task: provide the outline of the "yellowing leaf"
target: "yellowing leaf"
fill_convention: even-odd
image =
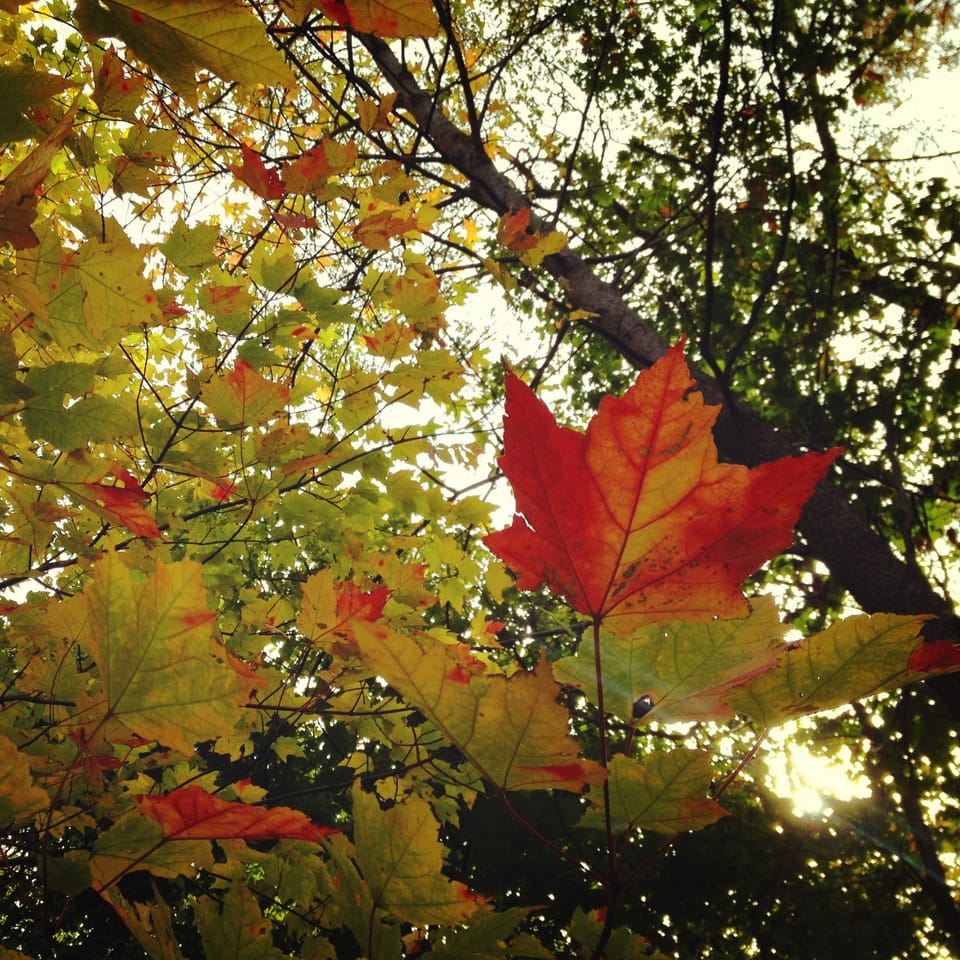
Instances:
[[[147,870],[156,876],[167,878],[192,875],[198,870],[213,867],[213,854],[210,840],[188,840],[178,843],[165,843],[160,825],[134,812],[119,819],[95,841],[89,865],[95,888],[100,891],[106,890],[130,871]]]
[[[925,648],[919,636],[929,618],[876,614],[849,617],[808,638],[783,649],[778,668],[759,677],[741,689],[731,692],[727,699],[732,708],[768,727],[803,715],[830,709],[860,699],[903,686],[934,673],[957,669],[960,665],[955,658],[939,667],[935,663],[924,669],[915,654]]]
[[[73,128],[73,123],[79,104],[78,98],[57,125],[3,178],[3,188],[0,192],[0,242],[9,241],[16,249],[25,249],[37,246],[39,241],[31,226],[37,214],[37,191],[45,178],[55,155]]]
[[[360,220],[353,232],[356,239],[369,249],[380,250],[389,250],[391,238],[403,236],[411,231],[419,233],[419,229],[414,212],[409,205],[399,206],[381,201],[371,200],[361,208]]]
[[[44,110],[55,95],[73,85],[68,79],[54,74],[34,70],[32,66],[25,63],[0,63],[0,143],[8,143],[37,135],[37,125],[29,119],[35,108],[44,104]]]
[[[199,563],[188,561],[167,564],[157,563],[143,579],[126,566],[118,554],[109,553],[96,563],[92,579],[82,593],[51,610],[51,620],[89,652],[99,669],[100,687],[78,719],[86,724],[117,720],[139,736],[192,755],[196,743],[232,733],[252,690],[260,684],[259,679],[230,656],[214,637],[216,615],[208,606]]]
[[[352,140],[343,145],[333,139],[325,139],[287,165],[283,172],[283,178],[288,194],[313,194],[319,192],[326,184],[330,177],[348,171],[357,160],[357,146]]]
[[[556,700],[559,689],[543,659],[534,670],[517,673],[510,678],[494,672],[473,656],[466,644],[441,644],[428,637],[414,638],[393,631],[382,623],[355,625],[355,636],[364,661],[429,718],[449,742],[459,748],[493,786],[509,789],[561,789],[580,792],[586,784],[601,784],[605,775],[599,764],[578,758],[577,744],[568,729],[569,713]]]
[[[0,733],[0,830],[12,823],[28,819],[46,809],[50,804],[50,798],[44,790],[34,784],[27,756],[19,752],[14,743],[4,734]]]
[[[65,284],[70,282],[71,276],[76,277],[83,292],[82,316],[91,344],[97,348],[112,346],[122,337],[144,326],[159,324],[162,320],[157,294],[143,275],[144,254],[125,239],[106,243],[87,242],[77,254],[66,257],[61,268]]]
[[[245,5],[234,0],[80,0],[76,8],[77,22],[85,36],[91,39],[108,36],[119,37],[141,59],[171,83],[174,88],[191,103],[196,104],[196,73],[204,68],[226,80],[236,81],[248,87],[266,84],[293,86],[293,79],[281,55],[266,37],[263,25]]]
[[[184,960],[173,925],[172,911],[161,895],[158,889],[153,885],[151,902],[127,901],[116,886],[112,886],[102,894],[124,923],[151,960]]]
[[[538,235],[536,243],[531,247],[520,254],[521,262],[530,267],[538,267],[546,257],[557,253],[566,247],[568,241],[566,235],[556,230],[543,235]]]
[[[382,586],[366,592],[352,582],[341,583],[334,580],[328,567],[312,575],[304,584],[302,590],[303,598],[297,622],[298,630],[307,641],[344,659],[357,655],[353,626],[354,621],[374,621],[379,618],[390,591]]]
[[[732,689],[777,666],[785,648],[782,640],[785,631],[772,598],[762,597],[751,600],[751,615],[746,619],[699,622],[678,621],[657,625],[643,625],[628,637],[602,633],[600,647],[605,709],[630,722],[637,702],[649,697],[650,719],[666,722],[729,719],[734,713],[724,698]],[[583,644],[576,656],[557,660],[552,667],[557,681],[577,686],[596,703],[596,666],[593,644]]]
[[[236,360],[233,370],[224,375],[213,378],[203,389],[202,395],[204,402],[220,423],[226,426],[245,426],[263,423],[277,416],[284,408],[289,398],[290,392],[287,386],[269,381],[256,372],[250,364],[243,360]]]
[[[640,829],[671,835],[688,830],[698,829],[715,822],[728,814],[706,793],[713,777],[709,754],[680,747],[669,751],[657,751],[641,761],[619,754],[612,758],[608,766],[610,806],[613,830],[619,832]],[[591,790],[592,808],[581,821],[582,826],[604,827],[603,798]]]
[[[284,960],[284,954],[272,944],[272,922],[264,917],[257,899],[248,886],[236,880],[227,889],[222,898],[201,898],[194,905],[194,915],[204,948],[203,956],[208,960]]]
[[[146,91],[146,82],[144,78],[128,74],[114,47],[110,45],[104,53],[95,81],[94,97],[102,112],[132,122],[136,120],[136,111]]]
[[[482,907],[466,886],[442,875],[444,848],[438,837],[440,825],[429,803],[416,794],[382,811],[375,795],[356,786],[353,791],[353,820],[357,862],[375,907],[384,910],[397,920],[417,924],[459,924],[465,922]]]

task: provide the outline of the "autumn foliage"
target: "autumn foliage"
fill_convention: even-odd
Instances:
[[[496,366],[481,350],[463,357],[444,343],[448,289],[418,250],[432,230],[461,230],[442,221],[445,193],[358,143],[398,125],[393,99],[368,97],[347,130],[321,84],[294,110],[290,67],[250,7],[238,0],[76,4],[77,74],[28,40],[28,12],[1,3],[37,68],[7,61],[29,91],[4,115],[0,345],[0,465],[4,506],[0,810],[12,902],[44,899],[44,929],[5,947],[11,958],[54,942],[75,914],[105,907],[150,957],[516,957],[648,955],[648,941],[617,918],[624,897],[638,885],[637,840],[661,845],[727,817],[714,757],[680,742],[651,747],[639,732],[679,721],[743,722],[756,731],[960,667],[954,645],[924,642],[925,617],[854,616],[789,644],[773,601],[743,585],[769,558],[790,547],[799,512],[842,451],[813,452],[749,468],[719,461],[712,431],[718,410],[705,403],[677,344],[620,396],[607,396],[583,432],[562,425],[517,373],[507,372],[501,468],[513,488],[517,513],[509,529],[490,533],[490,506],[475,497],[448,497],[436,474],[455,461],[475,468],[483,444],[471,434],[454,450],[434,411],[456,423],[469,379]],[[488,801],[589,887],[563,945],[537,939],[542,903],[506,904],[477,883],[451,838]],[[282,2],[276,36],[431,36],[439,20],[426,2]],[[517,591],[544,591],[577,642],[557,651],[511,643],[483,606],[519,602]],[[494,239],[528,271],[567,245],[559,232],[534,232],[528,210],[504,212]],[[549,836],[520,809],[532,794],[577,803],[569,835]],[[289,135],[268,143],[260,113],[267,88],[275,92]],[[194,108],[222,131],[223,143],[188,145]],[[213,84],[240,105],[233,121],[220,114]],[[222,214],[194,216],[210,197]]]

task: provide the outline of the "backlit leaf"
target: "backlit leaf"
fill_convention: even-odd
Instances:
[[[360,221],[354,230],[354,237],[363,245],[372,250],[389,250],[391,238],[400,237],[412,231],[420,232],[414,212],[408,205],[399,206],[381,201],[371,201],[361,208]]]
[[[190,755],[197,743],[232,733],[251,691],[261,683],[257,677],[235,660],[215,641],[215,613],[209,609],[198,562],[157,563],[146,577],[136,575],[116,553],[108,553],[95,564],[92,579],[80,595],[58,605],[51,613],[66,636],[74,635],[93,658],[100,672],[100,691],[87,706],[82,718],[85,723],[117,718],[133,733]]]
[[[605,774],[599,764],[579,758],[577,743],[569,733],[569,713],[557,702],[558,688],[544,659],[532,671],[521,671],[509,678],[490,669],[462,644],[444,645],[427,638],[416,639],[390,630],[385,624],[356,624],[355,635],[364,661],[429,718],[449,742],[459,748],[493,786],[509,789],[561,789],[579,792],[588,784],[601,783]]]
[[[287,191],[291,194],[312,194],[321,190],[327,183],[330,177],[347,171],[352,168],[357,158],[357,145],[352,141],[343,144],[331,139],[325,139],[285,166],[283,176]]]
[[[297,621],[297,629],[307,641],[344,659],[355,655],[359,652],[354,639],[353,622],[358,621],[372,622],[379,619],[390,592],[388,588],[381,586],[366,592],[354,583],[342,583],[334,580],[328,567],[311,576],[303,585],[301,609]]]
[[[620,832],[639,829],[670,835],[707,826],[727,815],[726,811],[706,794],[713,776],[709,754],[680,747],[669,751],[655,752],[641,761],[622,755],[614,756],[608,765],[610,805],[613,831]],[[591,791],[592,807],[580,822],[582,826],[604,827],[603,802],[597,791]]]
[[[199,224],[190,226],[178,218],[165,242],[159,248],[169,260],[180,270],[189,276],[200,273],[207,267],[212,266],[218,262],[218,257],[214,251],[220,235],[219,229],[211,224]]]
[[[623,398],[606,397],[584,434],[557,425],[546,406],[514,375],[508,375],[504,454],[499,461],[514,490],[518,510],[510,529],[487,536],[485,544],[519,574],[518,587],[531,590],[543,583],[565,596],[576,609],[623,633],[645,622],[674,619],[705,620],[746,615],[748,608],[739,584],[763,562],[787,546],[802,506],[839,451],[789,458],[751,468],[718,462],[712,431],[718,408],[706,408],[677,346],[640,377]]]
[[[281,413],[290,397],[289,387],[268,380],[255,371],[249,363],[243,360],[237,360],[232,371],[214,378],[204,386],[202,395],[204,402],[220,423],[226,426],[251,425],[265,422]]]
[[[120,472],[114,469],[122,486],[99,483],[83,483],[79,485],[86,493],[101,505],[106,516],[113,521],[119,523],[138,536],[145,537],[161,537],[162,533],[156,524],[154,517],[142,505],[149,501],[150,497],[133,477],[125,471]]]
[[[766,727],[804,715],[830,709],[850,702],[900,687],[935,673],[960,669],[960,661],[955,656],[942,664],[926,661],[920,633],[929,618],[876,614],[850,617],[839,621],[827,629],[784,649],[777,669],[764,674],[739,690],[731,691],[727,699],[732,708]]]
[[[464,884],[443,876],[444,848],[438,837],[440,825],[429,803],[420,797],[412,795],[382,811],[375,795],[355,786],[353,793],[353,819],[357,863],[375,906],[386,911],[397,920],[420,924],[457,924],[465,922],[480,909],[481,905]]]
[[[236,177],[249,187],[254,193],[264,199],[278,199],[284,196],[286,189],[285,185],[277,169],[273,166],[267,167],[258,153],[245,144],[241,146],[242,161],[241,165],[231,165],[230,169]]]
[[[127,72],[114,47],[110,46],[105,51],[95,79],[94,97],[101,110],[107,115],[122,118],[131,122],[136,120],[136,110],[146,93],[146,79]]]
[[[97,347],[113,346],[123,336],[146,325],[154,325],[163,322],[157,295],[150,283],[143,277],[144,255],[129,240],[125,239],[106,243],[87,242],[76,255],[68,255],[61,268],[65,283],[69,283],[72,275],[77,278],[83,293],[82,316],[92,344]]]
[[[762,597],[752,600],[749,618],[700,622],[677,621],[640,626],[630,637],[602,633],[600,647],[605,709],[628,721],[633,717],[635,703],[645,696],[651,699],[650,719],[666,722],[729,719],[734,713],[725,700],[726,693],[777,666],[785,649],[782,637],[785,631],[772,598]],[[553,664],[556,680],[578,686],[596,703],[596,667],[593,644],[583,644],[575,657],[562,658]]]
[[[93,38],[113,36],[123,40],[135,54],[169,81],[178,92],[192,103],[196,103],[196,73],[204,68],[226,80],[237,81],[251,88],[261,84],[293,85],[292,78],[280,54],[266,38],[262,24],[244,4],[230,0],[98,0],[78,0],[76,12],[77,22],[86,37]]]

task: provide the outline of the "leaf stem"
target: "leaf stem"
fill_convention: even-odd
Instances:
[[[609,779],[605,777],[603,785],[604,823],[607,852],[607,881],[606,885],[607,905],[604,926],[592,955],[592,960],[600,960],[613,929],[613,922],[620,889],[618,868],[612,823],[612,814],[609,783]],[[607,722],[604,701],[603,678],[600,637],[601,617],[595,616],[592,623],[595,671],[597,695],[599,750],[599,762],[605,771],[608,766]]]

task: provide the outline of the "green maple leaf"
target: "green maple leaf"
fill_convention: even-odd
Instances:
[[[429,803],[415,794],[382,811],[375,795],[356,787],[353,792],[353,817],[357,864],[376,908],[384,910],[395,919],[416,924],[457,924],[465,922],[481,908],[480,903],[463,883],[451,880],[443,875],[444,848],[438,838],[439,823]]]
[[[76,8],[76,20],[85,36],[92,39],[113,36],[122,39],[137,56],[163,77],[191,104],[196,104],[196,73],[204,68],[225,80],[236,81],[249,87],[265,84],[293,87],[293,79],[281,55],[265,36],[263,25],[245,5],[233,0],[80,0]]]
[[[639,829],[670,835],[707,826],[727,815],[721,806],[707,795],[712,773],[709,755],[701,751],[678,748],[673,750],[655,753],[641,761],[622,755],[614,756],[608,765],[611,826],[616,833]],[[581,821],[581,825],[601,829],[605,824],[602,796],[591,790],[592,807]]]
[[[112,552],[96,563],[92,579],[81,594],[51,610],[51,623],[60,625],[65,636],[74,636],[95,661],[100,672],[100,688],[85,704],[80,718],[85,724],[117,720],[134,733],[192,756],[196,743],[232,733],[242,715],[241,710],[259,679],[230,657],[214,637],[215,614],[208,607],[198,562],[156,563],[146,577],[140,577]]]

